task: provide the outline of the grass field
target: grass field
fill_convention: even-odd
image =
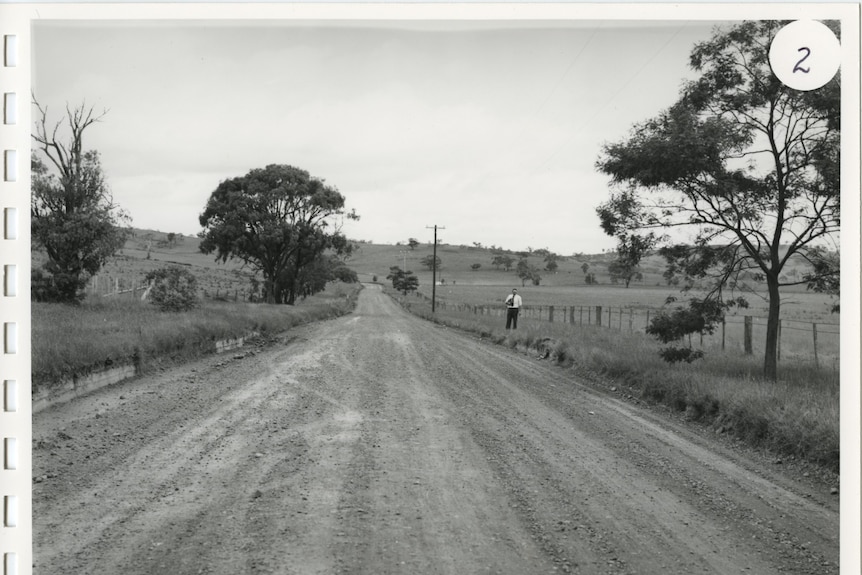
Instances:
[[[521,281],[513,270],[495,269],[492,263],[494,252],[487,248],[478,248],[474,246],[456,246],[443,244],[438,246],[437,255],[442,262],[436,278],[446,280],[446,285],[459,285],[500,286],[506,288],[521,287]],[[413,251],[406,245],[382,245],[361,243],[358,250],[348,263],[360,276],[363,281],[370,281],[375,274],[383,281],[391,266],[398,266],[413,272],[419,277],[421,290],[430,287],[432,273],[420,263],[423,258],[433,253],[433,245],[420,243]],[[601,289],[626,289],[621,285],[612,285],[607,266],[616,257],[613,253],[568,255],[559,257],[557,273],[542,273],[542,280],[538,290],[557,287],[597,287]],[[662,275],[665,269],[665,260],[656,254],[643,259],[640,266],[644,277],[641,282],[633,282],[631,287],[659,288],[673,292],[674,288],[668,287]],[[807,270],[805,263],[797,258],[791,258],[785,270],[787,280],[799,279]],[[588,271],[596,275],[599,286],[588,286],[585,281],[584,264],[589,266]],[[528,255],[527,262],[541,269],[545,267],[544,259],[537,255]],[[806,293],[805,285],[785,289],[787,293]],[[471,266],[476,263],[482,266],[476,271],[472,271]],[[509,253],[516,260],[520,259],[517,254]]]
[[[525,302],[523,316],[526,321],[549,321],[549,306],[554,306],[554,320],[558,323],[566,323],[574,318],[574,324],[596,324],[596,306],[602,307],[602,325],[620,331],[629,331],[644,334],[649,319],[661,310],[668,295],[683,295],[671,288],[636,286],[628,288],[613,286],[542,287],[526,286],[518,289]],[[793,293],[782,305],[781,353],[785,359],[796,358],[814,361],[814,328],[817,332],[817,361],[822,365],[831,365],[836,370],[840,355],[839,316],[830,312],[831,300],[825,295],[813,293]],[[692,338],[694,347],[721,348],[723,340],[725,349],[742,351],[744,347],[744,315],[753,316],[753,350],[756,355],[764,352],[767,310],[763,301],[755,297],[747,309],[734,310],[727,317],[723,336],[720,326],[714,334]],[[510,291],[497,286],[465,285],[438,285],[435,291],[438,304],[484,306],[501,316],[504,312],[501,302]],[[418,290],[423,296],[432,297],[428,287]],[[568,312],[574,307],[574,317]]]

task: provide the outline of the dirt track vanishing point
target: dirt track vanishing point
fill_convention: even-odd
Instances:
[[[294,330],[279,344],[212,357],[107,388],[34,416],[34,574],[330,574],[408,574],[533,573],[627,574],[838,573],[838,498],[794,481],[773,466],[754,460],[659,413],[582,385],[568,372],[536,359],[421,320],[406,313],[374,286],[365,288],[354,314]]]

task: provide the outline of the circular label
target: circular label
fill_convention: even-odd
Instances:
[[[799,20],[791,23],[779,30],[772,42],[769,54],[771,68],[779,80],[789,87],[801,91],[809,91],[822,87],[834,77],[840,67],[841,57],[841,48],[839,40],[829,28],[820,22],[812,20]]]

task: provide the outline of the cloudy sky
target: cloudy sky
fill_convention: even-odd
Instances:
[[[192,234],[199,232],[198,216],[218,182],[275,162],[297,166],[337,187],[362,220],[344,223],[348,237],[383,243],[432,238],[431,224],[447,228],[438,235],[446,243],[496,245],[511,249],[548,248],[561,254],[594,253],[615,244],[600,231],[594,207],[608,197],[608,179],[594,169],[602,144],[624,138],[633,124],[653,116],[674,102],[683,79],[692,77],[687,58],[695,43],[708,39],[716,22],[678,21],[328,21],[301,22],[196,22],[38,21],[32,28],[33,90],[53,121],[60,119],[66,105],[84,102],[108,113],[85,133],[85,148],[99,149],[115,200],[128,212],[137,227]]]

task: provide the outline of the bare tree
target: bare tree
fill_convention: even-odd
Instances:
[[[84,149],[83,136],[88,127],[102,119],[107,112],[95,114],[94,109],[83,104],[77,108],[66,107],[66,116],[52,124],[48,119],[48,110],[37,101],[34,94],[33,103],[38,112],[33,138],[38,145],[32,156],[31,232],[35,249],[45,249],[48,260],[41,270],[33,270],[33,299],[72,302],[80,301],[87,279],[97,272],[109,257],[122,247],[127,232],[119,224],[129,219],[114,203],[105,179],[98,152]],[[55,169],[55,174],[43,160],[43,156]],[[65,127],[71,132],[67,139]]]

